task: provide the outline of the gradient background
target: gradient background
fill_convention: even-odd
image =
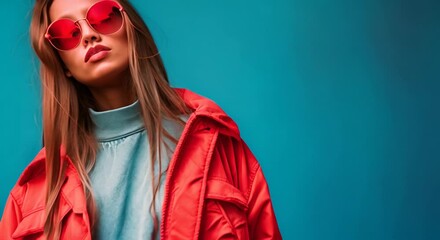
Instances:
[[[440,98],[440,2],[425,0],[414,1],[382,0],[289,0],[217,1],[137,0],[133,2],[149,25],[160,49],[173,86],[188,88],[217,102],[238,123],[243,137],[260,161],[269,184],[280,228],[285,239],[440,239],[440,110],[438,105]],[[41,143],[41,122],[37,61],[30,48],[27,31],[30,19],[31,0],[8,1],[8,11],[3,11],[0,70],[2,85],[0,89],[1,132],[0,167],[0,208],[3,209],[8,193],[24,168],[39,151]]]

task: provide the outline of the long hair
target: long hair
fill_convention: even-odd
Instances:
[[[49,239],[60,239],[62,226],[56,221],[60,217],[58,212],[61,189],[64,181],[67,162],[60,159],[60,149],[64,148],[78,173],[86,199],[91,231],[96,224],[97,216],[89,174],[94,165],[97,153],[98,144],[93,132],[94,126],[87,108],[95,108],[95,102],[88,88],[74,79],[66,77],[64,65],[57,51],[45,40],[44,36],[46,29],[50,23],[49,10],[53,0],[36,0],[30,27],[30,35],[33,48],[41,62],[40,72],[42,95],[43,137],[46,155],[46,180],[47,184],[44,235]],[[123,14],[128,43],[129,58],[130,88],[137,97],[141,108],[141,114],[148,137],[150,148],[152,168],[151,172],[153,191],[153,199],[150,209],[154,224],[153,236],[157,236],[159,224],[155,211],[156,204],[155,200],[162,177],[161,146],[165,137],[176,143],[178,139],[173,138],[162,126],[163,117],[173,120],[182,125],[186,124],[177,116],[181,114],[189,114],[190,111],[178,94],[170,87],[165,69],[156,45],[148,28],[140,16],[127,0],[118,0],[124,9]],[[159,175],[154,175],[154,167],[157,160]]]

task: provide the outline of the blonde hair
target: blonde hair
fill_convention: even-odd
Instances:
[[[36,0],[30,27],[30,35],[33,48],[41,62],[40,73],[42,88],[43,142],[46,153],[46,179],[47,183],[46,200],[46,209],[44,235],[49,239],[59,239],[61,234],[61,226],[57,223],[60,192],[65,178],[66,162],[60,159],[60,148],[64,147],[78,173],[86,197],[91,229],[96,225],[97,217],[92,188],[88,174],[94,166],[98,146],[97,141],[93,133],[93,123],[90,117],[88,108],[95,108],[95,102],[90,92],[86,86],[71,78],[66,77],[64,65],[56,50],[45,40],[44,35],[47,27],[50,23],[49,10],[53,0]],[[141,113],[150,145],[152,167],[158,160],[159,174],[163,172],[161,161],[161,144],[164,136],[176,143],[178,140],[172,137],[162,126],[162,119],[166,117],[180,124],[186,124],[177,116],[181,114],[187,114],[191,112],[177,93],[170,87],[164,66],[153,38],[148,28],[140,16],[127,0],[118,0],[124,10],[124,22],[128,40],[129,62],[129,69],[131,76],[130,86],[133,92],[137,96],[141,109]],[[159,225],[155,211],[156,204],[155,200],[162,174],[155,178],[152,168],[153,200],[150,208],[153,218],[154,226],[153,237],[157,235]]]

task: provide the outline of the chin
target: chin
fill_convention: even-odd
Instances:
[[[103,65],[96,68],[92,71],[88,72],[88,74],[82,78],[78,79],[77,80],[87,86],[96,88],[99,87],[104,87],[117,86],[122,84],[129,76],[129,70],[128,65],[124,67],[108,66],[107,64],[103,64]]]

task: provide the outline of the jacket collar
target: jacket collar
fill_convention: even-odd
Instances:
[[[175,88],[175,90],[181,97],[189,108],[191,108],[196,116],[203,116],[213,120],[218,127],[221,133],[227,135],[237,138],[240,138],[240,133],[237,125],[217,104],[213,101],[205,97],[199,95],[186,89]]]

